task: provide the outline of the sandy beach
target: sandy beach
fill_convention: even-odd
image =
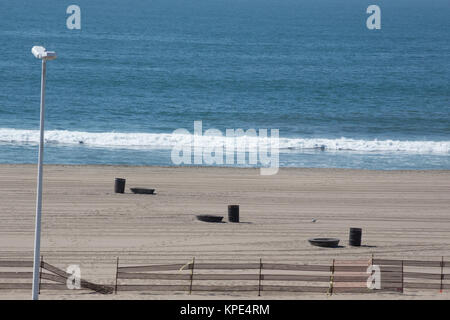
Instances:
[[[82,276],[97,283],[114,284],[116,256],[123,265],[171,263],[187,263],[195,256],[196,261],[241,262],[257,262],[261,258],[266,262],[329,264],[332,259],[368,259],[373,255],[380,258],[427,259],[437,260],[450,255],[450,171],[377,171],[330,169],[308,169],[282,168],[275,176],[260,176],[258,169],[154,167],[45,165],[41,253],[45,260],[62,268],[70,264],[79,264],[82,269]],[[0,260],[32,260],[35,209],[36,165],[0,165]],[[98,294],[42,291],[41,299],[175,299],[256,298],[254,294],[200,294],[136,293],[130,292],[104,296]],[[363,296],[342,294],[331,297],[335,299],[358,298],[449,298],[450,294],[424,290],[402,294],[372,294]],[[210,224],[197,221],[194,215],[201,214],[223,215],[226,219],[228,204],[239,204],[241,223]],[[332,249],[313,247],[306,240],[312,237],[338,237],[344,247]],[[328,298],[323,294],[284,294],[275,292],[264,294],[262,298],[319,299]],[[348,247],[348,233],[350,226],[363,228],[363,247]],[[4,291],[0,292],[0,299],[29,299],[31,294],[28,290]],[[115,194],[113,189],[115,177],[127,178],[126,194]],[[156,188],[156,195],[137,195],[130,193],[129,186]]]

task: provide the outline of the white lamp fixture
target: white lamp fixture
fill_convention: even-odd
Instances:
[[[38,300],[39,294],[39,289],[40,253],[41,220],[42,196],[42,183],[43,169],[42,165],[43,161],[44,135],[44,123],[45,101],[45,87],[46,65],[46,61],[56,59],[56,53],[52,51],[47,51],[43,46],[34,46],[31,51],[35,57],[42,60],[41,89],[40,114],[40,140],[39,144],[38,167],[37,190],[36,210],[35,233],[34,251],[32,297],[33,300]]]
[[[44,47],[40,46],[34,46],[31,51],[36,58],[46,60],[53,60],[57,57],[55,52],[53,51],[47,51]]]

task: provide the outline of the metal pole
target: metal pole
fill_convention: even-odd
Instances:
[[[44,58],[42,61],[41,88],[40,117],[40,140],[39,145],[38,166],[37,189],[36,212],[35,231],[34,254],[33,279],[32,292],[32,300],[38,300],[39,296],[39,280],[40,258],[40,248],[41,226],[41,219],[42,197],[42,183],[43,169],[42,162],[43,164],[44,134],[44,124],[45,102],[45,87],[46,65],[46,61]]]

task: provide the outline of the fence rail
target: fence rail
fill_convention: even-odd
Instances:
[[[410,260],[402,260],[380,259],[373,259],[373,264],[380,265],[386,265],[384,266],[390,265],[401,266],[403,262],[403,267],[441,267],[441,265],[444,267],[450,267],[450,261],[432,261]]]

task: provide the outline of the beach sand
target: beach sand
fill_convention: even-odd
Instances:
[[[195,256],[197,262],[259,262],[260,257],[265,262],[323,264],[329,265],[333,259],[369,259],[372,255],[381,258],[440,260],[443,255],[450,261],[450,171],[376,171],[333,169],[308,169],[282,168],[276,176],[261,176],[258,169],[107,166],[83,166],[45,165],[42,228],[42,254],[46,261],[62,268],[70,264],[80,264],[83,278],[97,283],[114,284],[117,256],[121,265],[173,263],[187,263]],[[36,165],[0,165],[0,260],[32,259],[33,252],[36,186]],[[146,293],[130,292],[108,295],[42,290],[41,299],[253,299],[258,298],[254,292],[238,294],[207,293],[188,295],[184,293]],[[433,290],[412,291],[402,294],[339,294],[329,297],[324,294],[265,292],[261,298],[278,299],[347,299],[362,298],[377,299],[450,298],[450,293]],[[201,214],[223,215],[226,221],[228,204],[240,204],[240,223],[211,224],[197,221],[194,215]],[[341,239],[342,248],[322,248],[310,246],[307,239],[313,237],[336,237]],[[348,234],[350,226],[363,228],[363,247],[348,247]],[[32,294],[29,290],[0,290],[0,299],[29,299]],[[115,194],[113,189],[115,177],[127,178],[126,194]],[[157,195],[137,195],[130,193],[129,186],[155,188]]]

